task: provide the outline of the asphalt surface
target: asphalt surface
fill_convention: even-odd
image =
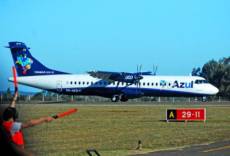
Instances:
[[[207,145],[200,145],[188,147],[180,149],[170,150],[154,152],[153,153],[134,155],[137,156],[230,156],[230,139],[229,141],[225,141],[216,143],[212,143]]]

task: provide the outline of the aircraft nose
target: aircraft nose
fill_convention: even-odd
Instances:
[[[219,89],[214,86],[212,86],[212,92],[213,94],[217,94],[219,91]]]

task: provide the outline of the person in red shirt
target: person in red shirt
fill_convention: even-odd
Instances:
[[[15,106],[16,106],[16,101],[18,96],[18,92],[16,89],[12,102],[9,107],[6,108],[3,113],[2,118],[2,126],[9,135],[10,133],[10,137],[9,138],[17,147],[24,148],[24,140],[22,130],[25,128],[27,128],[44,123],[45,122],[49,122],[53,120],[55,118],[51,117],[47,116],[48,117],[42,117],[38,119],[34,119],[29,121],[25,123],[19,122],[17,121],[18,115],[18,113]]]

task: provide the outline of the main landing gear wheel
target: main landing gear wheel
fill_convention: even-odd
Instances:
[[[128,97],[126,95],[122,95],[120,99],[120,101],[125,102],[129,101],[128,100]]]

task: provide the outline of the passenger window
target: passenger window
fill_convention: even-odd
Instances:
[[[81,83],[79,80],[78,84],[80,85]]]
[[[158,86],[158,83],[156,83],[156,86]]]
[[[72,85],[73,82],[71,80],[70,84]]]
[[[154,86],[154,83],[150,84],[153,86]]]

